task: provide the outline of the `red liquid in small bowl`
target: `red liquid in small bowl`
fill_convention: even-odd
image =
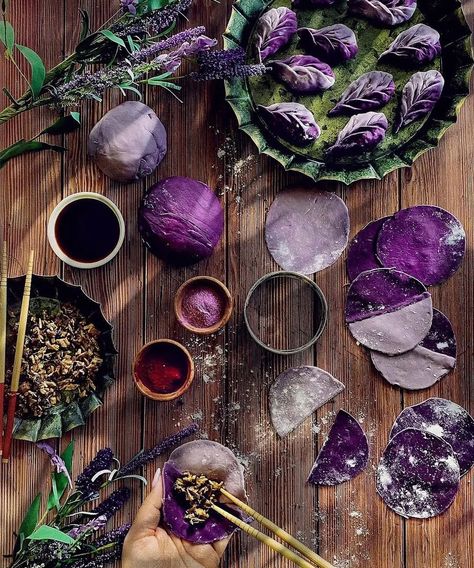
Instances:
[[[135,375],[142,383],[146,387],[152,392],[160,394],[170,394],[179,390],[185,383],[189,374],[189,362],[184,352],[178,346],[168,343],[155,343],[148,346],[142,353],[136,363],[135,368]]]

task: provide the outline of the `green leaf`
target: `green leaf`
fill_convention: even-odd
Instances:
[[[142,95],[140,91],[136,88],[132,86],[123,84],[118,86],[124,96],[126,95],[125,91],[130,91],[138,95],[140,101],[141,99],[142,101]]]
[[[48,498],[47,508],[50,510],[54,508],[58,508],[58,504],[65,491],[69,484],[67,476],[63,473],[59,472],[60,473],[54,473],[52,481],[53,485],[53,489]],[[74,443],[72,440],[61,455],[62,458],[70,475],[72,474],[72,461],[74,450]]]
[[[5,47],[7,51],[10,55],[12,51],[15,44],[15,35],[13,26],[9,22],[5,20],[0,20],[0,41]]]
[[[127,39],[130,49],[130,50],[132,53],[138,50],[139,50],[139,45],[135,43],[130,35],[127,35]]]
[[[23,139],[0,152],[0,169],[11,159],[21,155],[27,153],[45,150],[52,150],[58,152],[62,152],[66,150],[64,147],[50,144],[33,140],[27,141]]]
[[[34,96],[37,97],[41,92],[46,75],[46,70],[43,62],[40,56],[34,51],[28,47],[16,44],[16,47],[29,62],[31,69],[31,89]]]
[[[119,37],[109,30],[102,30],[100,33],[112,42],[124,48],[126,48],[126,46],[122,38]]]
[[[72,537],[53,527],[46,525],[41,525],[38,529],[28,536],[28,540],[50,540],[64,543],[69,545],[74,543],[75,541]]]
[[[148,10],[151,11],[164,8],[170,4],[171,4],[172,0],[148,0]]]
[[[80,41],[84,40],[89,34],[90,32],[90,19],[89,15],[87,11],[83,9],[79,9],[79,11],[81,18],[81,26]]]
[[[166,81],[155,79],[157,78],[152,78],[148,79],[147,84],[154,86],[158,86],[179,91],[181,90],[181,86],[177,85],[177,84]]]
[[[18,531],[18,536],[25,538],[29,537],[33,532],[38,522],[39,518],[39,514],[41,502],[41,493],[39,493],[34,499],[29,508],[22,522]]]
[[[53,134],[51,135],[67,134],[79,128],[80,124],[80,114],[77,112],[71,112],[69,115],[62,117],[57,120],[51,125],[42,131],[40,134]]]

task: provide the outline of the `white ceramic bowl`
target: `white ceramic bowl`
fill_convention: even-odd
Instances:
[[[48,240],[51,247],[60,260],[73,267],[83,269],[90,269],[100,267],[112,260],[118,253],[123,243],[125,236],[125,223],[122,215],[116,204],[106,197],[100,194],[93,192],[80,192],[71,195],[63,199],[54,209],[49,219],[47,231]],[[117,218],[119,225],[119,236],[118,241],[115,247],[109,255],[102,259],[91,263],[81,262],[70,258],[60,247],[57,241],[55,227],[59,215],[64,208],[72,202],[85,198],[91,198],[96,199],[107,205],[113,211]]]

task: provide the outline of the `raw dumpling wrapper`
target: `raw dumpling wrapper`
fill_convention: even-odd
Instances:
[[[205,440],[198,440],[184,444],[172,452],[163,469],[164,496],[163,505],[163,519],[168,528],[178,537],[197,544],[207,544],[225,538],[233,533],[236,528],[233,524],[211,511],[209,520],[202,524],[193,526],[183,518],[189,505],[174,492],[174,484],[177,478],[187,471],[196,474],[202,474],[212,480],[223,481],[226,489],[241,500],[246,501],[245,483],[243,474],[244,470],[234,454],[227,448],[216,442]],[[221,500],[225,504],[225,497]],[[236,510],[231,512],[236,515]]]
[[[369,450],[367,438],[361,427],[355,418],[343,410],[340,410],[337,415],[326,440],[318,455],[308,478],[308,482],[320,485],[336,485],[354,478],[366,468],[368,462]]]
[[[382,218],[369,223],[355,235],[349,247],[346,264],[349,278],[352,281],[363,272],[381,267],[381,265],[376,256],[376,243],[379,232],[383,224],[389,217]]]
[[[280,374],[270,388],[269,401],[272,424],[277,432],[282,438],[292,431],[317,409],[330,400],[344,389],[344,385],[327,372],[319,368],[311,366],[303,366],[289,369]]]

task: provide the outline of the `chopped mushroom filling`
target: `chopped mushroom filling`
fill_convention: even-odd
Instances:
[[[175,492],[182,495],[186,501],[191,506],[186,510],[185,519],[192,525],[197,525],[205,522],[209,517],[209,512],[213,505],[219,501],[220,490],[223,486],[223,482],[218,482],[208,479],[206,476],[193,474],[189,472],[184,472],[182,476],[177,479],[174,485]]]

